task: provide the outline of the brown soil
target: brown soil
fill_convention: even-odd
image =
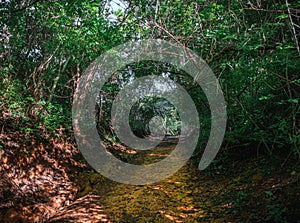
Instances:
[[[172,176],[160,182],[144,186],[135,186],[120,184],[109,180],[94,171],[87,165],[74,145],[74,140],[65,136],[72,135],[61,128],[50,136],[42,126],[37,130],[30,132],[19,129],[15,118],[3,114],[0,123],[0,142],[1,147],[0,166],[0,222],[6,223],[23,222],[156,222],[300,222],[300,166],[298,162],[275,156],[271,157],[255,157],[243,159],[226,159],[222,161],[220,157],[208,168],[204,171],[197,170],[194,158]],[[164,158],[174,148],[174,141],[166,141],[154,151],[141,155],[135,155],[133,162],[140,163],[154,162]],[[122,146],[122,152],[126,155],[126,159],[133,159],[126,152]]]

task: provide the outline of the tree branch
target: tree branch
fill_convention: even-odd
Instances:
[[[286,0],[286,5],[289,17],[290,23],[291,23],[291,27],[294,37],[297,50],[300,56],[300,50],[298,40],[297,35],[294,24],[292,18],[290,9],[289,5],[288,0]]]

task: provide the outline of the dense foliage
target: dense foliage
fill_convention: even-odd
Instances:
[[[228,147],[251,147],[255,153],[262,149],[270,154],[279,151],[300,157],[300,133],[299,115],[300,111],[299,40],[300,30],[299,26],[300,4],[299,0],[261,1],[214,1],[199,1],[162,0],[158,1],[130,0],[121,2],[76,0],[59,1],[53,0],[47,1],[31,0],[17,1],[1,1],[0,16],[1,37],[0,52],[0,111],[8,112],[27,121],[42,123],[52,130],[62,127],[70,129],[71,123],[71,113],[72,97],[80,77],[89,64],[101,54],[112,47],[133,39],[158,38],[174,41],[180,45],[188,47],[198,53],[210,66],[218,78],[224,92],[228,110],[228,124],[224,144]],[[111,103],[123,84],[134,78],[142,76],[149,67],[149,63],[139,63],[123,69],[105,85],[100,94],[105,103],[97,107],[100,132],[106,132],[112,140],[114,136],[110,129],[109,114]],[[178,118],[172,106],[158,99],[149,99],[136,106],[131,125],[139,136],[147,135],[149,130],[145,126],[152,116],[166,112],[168,116],[168,134],[178,134]],[[152,64],[151,71],[153,75],[160,75],[168,69],[171,78],[186,88],[198,107],[202,119],[203,129],[201,137],[208,137],[210,124],[209,111],[206,99],[200,89],[178,69],[162,64]],[[149,105],[154,105],[154,109],[149,109]],[[116,5],[110,8],[110,4]]]

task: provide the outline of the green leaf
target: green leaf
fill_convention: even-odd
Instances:
[[[288,14],[282,14],[278,16],[277,17],[277,18],[282,19],[288,18]]]
[[[266,194],[270,196],[273,196],[273,193],[270,191],[265,191]]]
[[[297,99],[288,99],[289,104],[290,103],[293,103],[298,104],[299,102],[299,100]]]

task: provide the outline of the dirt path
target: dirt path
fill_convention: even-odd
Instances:
[[[23,222],[88,222],[92,223],[101,222],[131,222],[228,222],[296,222],[300,220],[300,180],[300,169],[299,164],[291,162],[281,168],[282,160],[270,160],[251,158],[243,160],[216,161],[205,171],[196,170],[196,162],[190,161],[174,175],[160,182],[144,186],[135,186],[120,184],[105,178],[87,166],[77,150],[64,140],[49,138],[38,138],[27,140],[28,136],[16,132],[15,135],[1,135],[1,139],[4,146],[0,159],[0,173],[2,177],[0,181],[0,222],[6,223]],[[135,154],[134,157],[119,155],[136,164],[156,162],[167,156],[174,147],[176,140],[163,142],[156,150]]]
[[[300,204],[299,199],[300,195],[299,166],[292,164],[283,168],[278,168],[282,164],[281,160],[270,162],[263,159],[250,159],[245,161],[221,162],[213,163],[206,171],[200,171],[195,168],[196,164],[191,161],[169,178],[154,184],[143,186],[133,186],[116,183],[104,178],[100,174],[88,172],[82,173],[80,179],[89,179],[82,187],[80,194],[94,194],[102,196],[101,202],[105,208],[105,212],[112,222],[197,222],[297,222],[300,218]],[[136,155],[133,163],[147,163],[158,161],[168,155],[174,147],[173,142],[164,142],[162,146],[153,151]]]

